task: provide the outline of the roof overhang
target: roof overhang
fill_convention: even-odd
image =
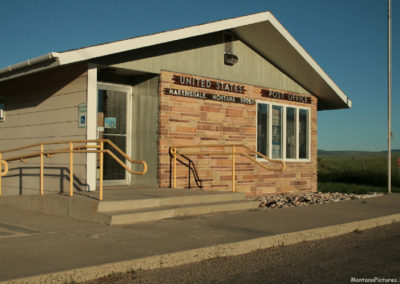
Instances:
[[[344,93],[301,46],[269,11],[255,14],[209,23],[175,30],[108,43],[57,53],[53,52],[15,65],[0,69],[0,82],[13,78],[41,70],[78,62],[87,61],[91,59],[109,55],[193,37],[226,30],[231,30],[243,41],[303,87],[319,99],[318,110],[351,108],[351,101]],[[44,64],[52,60],[52,64]]]

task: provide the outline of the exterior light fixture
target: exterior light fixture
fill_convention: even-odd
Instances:
[[[237,56],[233,54],[229,54],[225,53],[224,56],[224,64],[227,65],[231,66],[237,63],[238,62],[238,58]]]

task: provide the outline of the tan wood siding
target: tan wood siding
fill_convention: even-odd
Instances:
[[[161,70],[166,70],[226,80],[259,86],[272,88],[307,94],[309,94],[305,89],[248,46],[237,38],[233,43],[233,53],[239,57],[238,63],[233,66],[228,66],[224,64],[224,46],[222,33],[216,33],[207,35],[137,50],[114,55],[103,58],[97,59],[98,63],[121,68],[141,71],[160,74]]]
[[[24,78],[17,78],[0,84],[0,94],[5,97],[6,107],[6,121],[0,124],[0,151],[11,148],[47,141],[86,139],[86,128],[78,128],[78,104],[86,103],[87,91],[87,64],[77,64],[31,75]],[[18,161],[10,163],[10,174],[3,178],[5,195],[25,193],[38,193],[39,185],[39,159],[35,158],[23,163]],[[69,188],[69,161],[67,153],[45,159],[45,191],[53,191],[58,192]],[[83,188],[85,184],[86,172],[86,158],[84,154],[76,154],[74,158],[74,175],[76,187]],[[5,157],[25,153],[30,153],[40,150],[38,148],[16,153],[4,154]],[[52,145],[45,149],[55,149]]]
[[[144,78],[133,86],[132,129],[132,158],[140,160],[145,160],[148,164],[148,173],[142,176],[132,175],[132,183],[137,186],[158,186],[157,178],[158,150],[157,152],[158,129],[158,122],[156,118],[158,117],[158,103],[159,99],[158,92],[159,77],[157,75],[156,77]]]

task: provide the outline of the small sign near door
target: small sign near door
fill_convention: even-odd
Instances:
[[[115,117],[106,117],[104,123],[104,128],[116,128],[116,126],[117,122]]]
[[[87,126],[87,104],[79,104],[78,107],[78,127],[81,128],[86,128]]]

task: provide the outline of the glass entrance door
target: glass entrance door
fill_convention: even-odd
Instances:
[[[109,139],[115,144],[124,152],[130,156],[130,120],[128,119],[130,116],[130,101],[131,91],[130,87],[125,86],[108,84],[102,83],[98,83],[98,101],[97,124],[97,133],[98,139]],[[120,165],[110,156],[106,154],[104,157],[104,171],[103,178],[106,184],[114,184],[129,183],[130,181],[129,176],[125,169]],[[125,161],[125,159],[106,144],[105,145],[105,149],[109,149],[123,161]]]

